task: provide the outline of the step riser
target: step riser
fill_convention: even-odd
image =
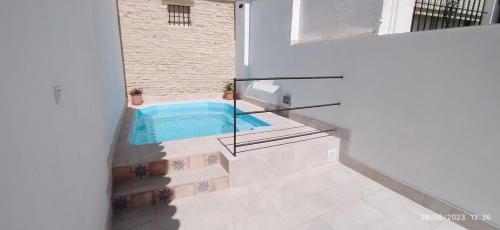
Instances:
[[[169,186],[162,189],[121,196],[113,197],[112,200],[113,208],[116,210],[123,210],[123,209],[162,203],[168,203],[174,199],[192,196],[229,188],[229,180],[227,175],[223,177],[213,178],[205,180],[201,180],[193,183],[178,185],[173,187]]]
[[[163,176],[169,174],[173,174],[186,171],[187,170],[197,169],[221,164],[221,153],[209,153],[207,154],[195,155],[187,157],[177,158],[166,160],[155,161],[146,163],[127,166],[114,167],[112,171],[113,175],[113,181],[115,184],[135,180],[158,176]]]

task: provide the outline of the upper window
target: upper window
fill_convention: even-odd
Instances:
[[[168,23],[172,25],[185,26],[190,26],[191,24],[190,10],[190,6],[174,5],[169,4],[168,7],[169,20]]]
[[[432,0],[416,0],[413,15],[411,30],[412,32],[429,30],[440,29],[481,25],[485,14],[488,13],[484,11],[486,3],[486,0],[448,0],[444,1]]]

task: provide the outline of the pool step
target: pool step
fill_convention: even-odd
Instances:
[[[165,159],[130,165],[113,167],[112,171],[114,184],[124,183],[130,181],[145,179],[152,177],[164,176],[196,169],[214,166],[215,165],[221,165],[221,159],[223,159],[222,153],[218,152],[209,153],[185,156],[175,156]]]
[[[174,199],[196,195],[228,188],[228,172],[219,164],[211,166],[188,170],[158,177],[151,177],[140,180],[134,180],[116,184],[113,190],[112,199],[113,209],[120,210],[131,207],[136,207],[164,202],[167,203]]]
[[[174,199],[196,195],[228,188],[228,173],[222,165],[227,165],[225,159],[226,159],[221,152],[209,152],[211,153],[180,155],[174,155],[170,154],[167,158],[137,164],[116,166],[112,168],[113,184],[112,202],[114,210],[121,210],[127,208],[162,203],[168,203]]]

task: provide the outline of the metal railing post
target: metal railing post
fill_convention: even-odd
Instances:
[[[236,104],[237,88],[237,83],[236,78],[233,78],[233,116],[233,154],[236,158],[236,130],[237,124],[236,126],[237,118],[237,108]]]

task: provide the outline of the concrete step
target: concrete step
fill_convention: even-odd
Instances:
[[[214,166],[199,168],[161,177],[153,177],[125,182],[115,185],[113,190],[112,201],[114,209],[119,210],[131,207],[136,207],[163,202],[167,203],[174,199],[215,191],[228,188],[228,173],[221,165],[215,165]]]
[[[168,159],[164,159],[137,164],[113,167],[113,180],[114,184],[118,184],[136,180],[146,179],[152,177],[161,177],[167,175],[171,175],[191,170],[214,166],[215,165],[221,165],[224,159],[225,159],[221,152],[209,152],[211,153],[196,154],[185,156],[168,157]]]

